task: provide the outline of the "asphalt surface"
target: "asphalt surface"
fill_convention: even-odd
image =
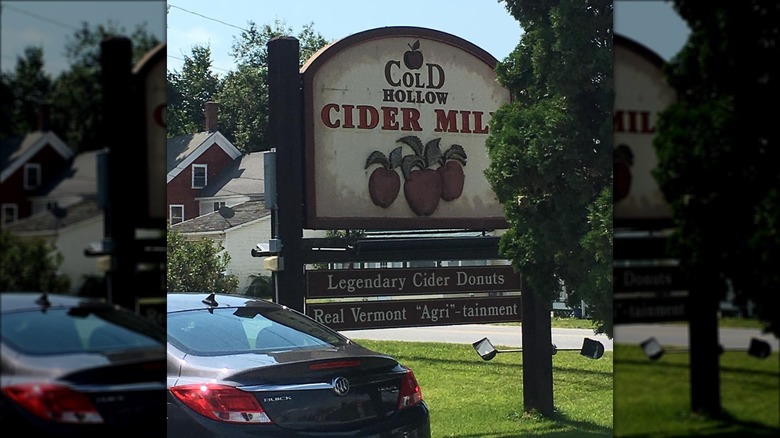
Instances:
[[[621,344],[639,344],[653,336],[662,346],[671,346],[688,347],[689,343],[688,334],[688,326],[684,324],[629,324],[627,325],[616,325],[614,329],[614,342]],[[766,334],[756,329],[730,328],[721,328],[718,335],[720,344],[727,349],[747,349],[753,337],[768,342],[773,352],[779,351],[780,342],[777,337],[770,334]]]
[[[475,324],[469,325],[414,327],[344,331],[340,332],[352,339],[387,340],[471,344],[487,337],[495,347],[522,348],[522,326],[494,325],[488,325]],[[552,342],[559,350],[566,349],[581,349],[585,337],[601,342],[604,346],[606,351],[612,351],[612,340],[604,335],[595,335],[591,329],[572,329],[552,328]]]

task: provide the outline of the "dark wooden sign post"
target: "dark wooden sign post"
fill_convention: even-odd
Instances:
[[[98,188],[104,213],[104,237],[99,249],[87,248],[84,253],[89,256],[109,256],[111,261],[107,276],[107,301],[137,312],[160,324],[165,324],[166,263],[165,236],[166,227],[164,185],[165,163],[165,45],[161,44],[151,51],[133,69],[132,60],[132,42],[128,37],[109,37],[100,43],[103,99],[103,117],[100,135],[107,149],[102,153],[105,159]]]

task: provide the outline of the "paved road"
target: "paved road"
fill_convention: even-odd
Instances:
[[[626,325],[616,325],[614,332],[614,343],[638,344],[651,337],[655,337],[660,344],[666,346],[688,347],[688,326],[684,324],[680,325],[658,324],[628,324]],[[779,350],[779,339],[770,334],[764,334],[759,329],[721,328],[719,332],[719,342],[725,349],[747,349],[750,344],[751,338],[755,337],[769,343],[773,352]]]
[[[493,325],[474,324],[474,325],[437,326],[425,327],[409,327],[403,328],[342,331],[343,334],[353,339],[388,340],[434,342],[470,344],[486,337],[497,347],[521,348],[522,342],[522,330],[520,326]],[[585,337],[601,342],[604,346],[606,351],[612,351],[612,340],[604,335],[594,335],[593,331],[588,329],[568,329],[552,328],[552,342],[560,349],[581,349]]]

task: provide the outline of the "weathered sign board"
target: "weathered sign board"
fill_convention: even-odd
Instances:
[[[314,270],[307,271],[307,296],[311,299],[341,299],[335,302],[313,302],[306,305],[307,315],[338,330],[503,322],[521,321],[520,306],[521,276],[509,265],[463,267],[420,268]],[[425,298],[408,299],[420,295],[429,296]]]
[[[614,323],[637,323],[660,322],[687,320],[689,315],[689,299],[687,294],[673,296],[658,293],[649,297],[644,297],[640,296],[634,297],[626,295],[620,296],[616,295],[613,301],[614,313]]]
[[[667,234],[660,231],[671,225],[671,209],[653,175],[658,161],[653,144],[659,114],[676,100],[676,92],[666,83],[663,71],[664,60],[647,48],[630,39],[616,35],[614,39],[614,62],[615,106],[613,119],[614,141],[613,165],[614,179],[614,224],[616,229],[614,239],[613,298],[613,324],[675,321],[688,319],[690,304],[680,270],[666,247]],[[630,233],[623,234],[619,229],[631,229]]]
[[[384,27],[353,34],[328,46],[308,60],[302,69],[304,89],[307,214],[307,227],[314,229],[411,229],[456,228],[490,229],[507,228],[503,210],[484,174],[490,162],[485,145],[492,114],[501,106],[511,101],[510,92],[499,83],[494,69],[498,61],[493,56],[471,43],[453,35],[425,28],[409,27]]]
[[[521,291],[521,276],[509,265],[495,265],[493,266],[396,269],[369,269],[313,270],[307,271],[307,297],[314,298],[368,297],[375,296],[414,295]]]
[[[614,204],[613,212],[615,228],[627,224],[637,224],[667,221],[671,219],[671,209],[652,173],[658,162],[653,144],[659,113],[668,107],[677,98],[674,89],[666,83],[662,69],[664,60],[654,52],[630,39],[616,35],[614,39],[614,81],[615,97],[613,121],[614,141],[613,166]]]
[[[662,291],[683,290],[685,289],[678,266],[649,266],[613,267],[613,290],[615,293],[644,291]]]
[[[367,329],[441,325],[474,324],[521,321],[521,299],[519,295],[502,297],[445,298],[410,300],[357,301],[308,304],[306,313],[315,320],[323,323],[336,330]]]

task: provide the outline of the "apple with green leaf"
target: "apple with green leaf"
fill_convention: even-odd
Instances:
[[[364,168],[367,169],[373,165],[380,165],[370,174],[368,186],[370,198],[374,204],[383,208],[388,208],[395,200],[400,190],[400,176],[394,169],[400,165],[401,161],[401,147],[396,147],[390,154],[389,159],[385,154],[380,151],[375,151],[370,154],[367,160]]]
[[[465,180],[465,176],[463,167],[466,165],[467,157],[465,151],[461,145],[454,144],[442,154],[439,160],[440,166],[437,170],[442,180],[442,199],[446,201],[451,201],[461,196],[463,189]]]

